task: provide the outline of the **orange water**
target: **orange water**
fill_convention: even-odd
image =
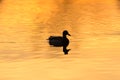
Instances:
[[[65,0],[46,0],[48,1],[42,0],[26,0],[22,1],[18,0],[15,1],[11,0],[3,0],[0,4],[0,80],[120,80],[120,56],[119,52],[120,42],[120,13],[119,15],[120,9],[120,4],[119,0]],[[64,29],[68,30],[72,36],[67,38],[71,39],[68,48],[72,50],[70,50],[68,55],[64,55],[61,47],[53,47],[49,46],[47,39],[50,35],[61,35]]]

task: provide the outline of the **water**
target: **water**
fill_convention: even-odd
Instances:
[[[71,0],[50,0],[46,1],[42,0],[27,0],[21,1],[3,0],[0,4],[0,80],[58,80],[120,80],[120,52],[119,48],[120,46],[120,17],[119,0],[105,0],[107,1],[99,0],[75,0],[77,1]],[[70,37],[68,36],[70,43],[68,47],[70,50],[68,55],[64,55],[62,51],[62,47],[51,47],[46,39],[51,35],[61,35],[63,30],[67,29],[72,36]]]

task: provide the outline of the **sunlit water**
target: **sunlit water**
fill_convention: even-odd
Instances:
[[[61,0],[46,0],[48,1],[42,0],[26,0],[22,1],[18,0],[15,1],[11,0],[2,0],[0,3],[0,80],[120,80],[120,35],[120,4],[119,0]],[[62,30],[68,30],[72,36],[68,36],[70,43],[68,47],[70,50],[68,55],[64,55],[62,51],[62,47],[53,47],[48,44],[47,38],[51,35],[62,35]]]

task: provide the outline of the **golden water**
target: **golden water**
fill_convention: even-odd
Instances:
[[[120,80],[120,35],[120,0],[46,0],[48,1],[42,0],[23,0],[25,1],[17,0],[1,0],[0,5],[0,80]],[[68,55],[64,55],[61,47],[53,47],[49,46],[47,39],[50,35],[61,35],[63,30],[67,29],[72,36],[67,38],[71,39],[68,48],[72,50],[70,50]]]

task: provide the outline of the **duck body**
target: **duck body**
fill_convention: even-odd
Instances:
[[[49,44],[55,46],[68,46],[69,42],[70,41],[66,38],[59,36],[50,36],[49,39]]]
[[[49,42],[50,45],[57,46],[62,46],[67,47],[69,43],[69,39],[65,36],[67,35],[71,36],[70,35],[68,32],[69,31],[64,30],[66,31],[63,31],[63,36],[51,36],[48,38]]]

